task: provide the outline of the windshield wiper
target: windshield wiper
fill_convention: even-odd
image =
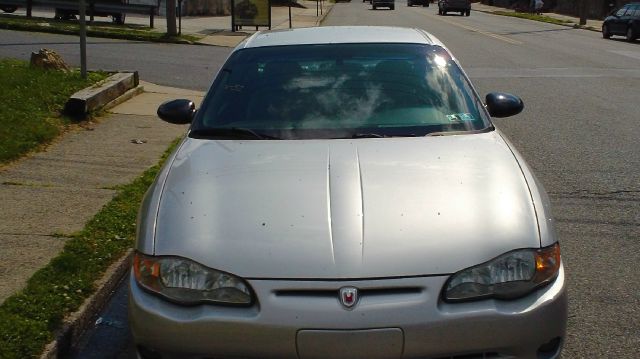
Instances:
[[[396,134],[390,135],[386,134],[370,133],[356,133],[351,136],[351,138],[379,138],[400,137],[416,137],[416,134],[412,133],[406,134]]]
[[[237,138],[238,136],[242,137],[246,137],[248,135],[253,138],[261,140],[275,140],[280,138],[256,132],[252,129],[244,128],[232,127],[230,128],[214,128],[196,129],[191,131],[190,135],[194,137],[222,137]]]
[[[356,133],[351,136],[353,138],[381,138],[388,137],[388,136],[380,134],[374,133]]]
[[[435,136],[433,137],[442,136],[457,135],[472,134],[476,134],[490,132],[496,129],[493,125],[492,125],[483,129],[473,130],[456,130],[444,131],[430,132],[425,135],[426,136]]]

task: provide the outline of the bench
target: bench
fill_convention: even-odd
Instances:
[[[90,22],[93,22],[95,16],[113,16],[115,23],[124,23],[124,14],[129,13],[143,14],[150,16],[150,27],[154,28],[154,16],[157,12],[159,6],[155,5],[103,2],[92,0],[86,0],[86,13],[90,18]],[[0,0],[0,8],[7,7],[18,6],[26,8],[28,18],[32,17],[32,10],[33,6],[39,6],[53,8],[66,14],[77,14],[79,10],[79,1],[57,0]]]

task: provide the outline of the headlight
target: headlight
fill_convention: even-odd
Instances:
[[[244,280],[230,274],[212,269],[190,260],[178,257],[158,257],[145,255],[135,252],[133,265],[136,282],[147,290],[154,292],[170,300],[186,304],[194,304],[204,302],[212,302],[220,304],[247,305],[252,304],[252,295],[248,285]]]
[[[506,299],[514,299],[528,294],[537,288],[553,281],[558,274],[561,262],[559,244],[557,243],[552,246],[540,249],[523,249],[511,251],[485,263],[459,271],[451,276],[445,285],[443,295],[444,301],[463,301],[489,298]]]

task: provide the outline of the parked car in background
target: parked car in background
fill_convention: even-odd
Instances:
[[[490,118],[517,115],[525,105],[515,94],[489,93],[483,102],[455,58],[437,38],[421,29],[356,26],[307,28],[258,32],[237,46],[216,76],[198,111],[189,99],[166,101],[157,111],[166,122],[191,125],[186,136],[166,162],[145,197],[139,214],[129,300],[130,322],[138,358],[265,358],[298,359],[501,358],[558,359],[565,339],[567,302],[563,264],[546,194],[519,153]]]
[[[392,10],[394,10],[395,6],[395,0],[371,0],[372,7],[373,11],[380,7],[387,7]]]
[[[113,23],[120,24],[124,24],[125,22],[126,14],[114,8],[113,10],[105,11],[94,11],[93,16],[107,17],[111,17]],[[79,15],[78,9],[62,8],[56,8],[54,18],[61,20],[75,20],[77,15]],[[99,0],[103,8],[108,4],[128,4],[130,0]],[[87,10],[87,15],[89,15],[89,10]]]
[[[438,0],[438,15],[445,15],[449,12],[460,12],[460,15],[470,16],[471,8],[471,4],[470,0]]]
[[[1,10],[6,13],[12,13],[16,11],[18,7],[13,5],[0,5],[0,10]]]
[[[430,1],[431,0],[407,0],[407,6],[420,5],[424,6],[425,7],[429,7]]]
[[[614,11],[608,16],[605,19],[602,26],[602,34],[603,38],[608,39],[613,35],[625,36],[626,40],[631,42],[637,39],[640,35],[640,3],[636,2],[637,3],[629,3]]]

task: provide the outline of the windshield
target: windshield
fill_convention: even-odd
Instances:
[[[373,44],[369,43],[283,46],[242,49],[233,54],[220,72],[195,119],[190,135],[194,137],[231,137],[240,135],[252,139],[285,139],[417,136],[450,131],[475,131],[490,128],[490,124],[475,93],[465,76],[443,48],[436,46],[413,44]]]

